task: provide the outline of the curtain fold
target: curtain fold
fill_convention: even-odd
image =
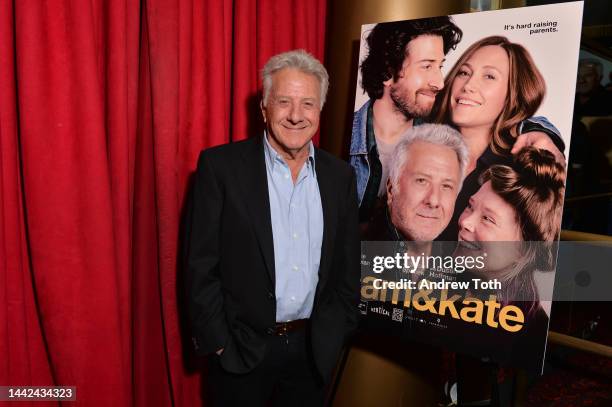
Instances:
[[[185,317],[180,257],[182,213],[198,154],[204,148],[253,136],[261,129],[258,109],[261,67],[272,54],[300,47],[323,59],[326,1],[220,0],[102,0],[76,1],[0,0],[0,356],[0,385],[76,385],[78,405],[197,406],[207,394],[202,388],[205,374],[191,352]]]
[[[30,265],[27,231],[25,225],[25,213],[22,183],[20,147],[15,65],[16,53],[14,47],[1,45],[0,50],[0,161],[0,356],[0,383],[7,384],[25,383],[37,385],[53,383],[53,375],[49,363],[42,330],[39,321]],[[0,38],[4,43],[15,44],[14,4],[10,3],[2,3],[2,12],[0,12]]]

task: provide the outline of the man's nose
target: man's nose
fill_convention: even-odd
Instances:
[[[431,186],[433,187],[430,187],[426,196],[426,204],[431,207],[436,209],[439,205],[440,201],[440,192],[438,188]]]
[[[429,79],[429,84],[430,88],[431,88],[438,91],[443,89],[444,87],[444,80],[441,69],[437,69],[432,72],[432,73]]]
[[[298,105],[300,104],[293,104],[290,109],[288,116],[289,121],[293,123],[298,123],[302,121],[303,119],[303,112],[301,106]]]

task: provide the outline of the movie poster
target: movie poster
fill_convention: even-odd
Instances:
[[[541,371],[546,344],[554,280],[572,122],[583,5],[581,1],[569,3],[363,25],[349,161],[356,172],[362,236],[362,281],[360,309],[366,329],[394,334],[495,361],[501,365]]]

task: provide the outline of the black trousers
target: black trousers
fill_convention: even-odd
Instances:
[[[266,353],[262,362],[251,372],[244,374],[236,374],[225,371],[220,365],[218,356],[212,355],[209,360],[209,390],[212,394],[213,405],[220,407],[247,406],[314,406],[323,406],[326,386],[322,381],[314,365],[306,332],[302,331],[292,332],[285,336],[269,336],[267,345]]]

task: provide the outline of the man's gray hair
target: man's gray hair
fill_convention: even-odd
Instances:
[[[268,97],[272,86],[272,75],[278,71],[287,68],[294,68],[308,74],[314,75],[318,80],[320,84],[320,91],[321,109],[325,103],[329,82],[329,76],[324,66],[313,56],[304,50],[300,49],[278,54],[270,58],[262,70],[263,88],[263,105],[266,106]]]
[[[592,58],[584,58],[579,60],[579,66],[588,66],[594,68],[598,75],[600,79],[603,78],[603,66],[602,62],[596,59]]]
[[[447,147],[453,150],[456,154],[460,170],[460,181],[457,192],[463,183],[464,176],[464,172],[468,162],[468,150],[466,145],[460,132],[446,125],[436,124],[423,124],[413,127],[400,136],[400,140],[394,149],[390,162],[389,169],[389,178],[396,189],[399,187],[398,182],[406,162],[408,154],[408,150],[413,143],[419,141]]]

